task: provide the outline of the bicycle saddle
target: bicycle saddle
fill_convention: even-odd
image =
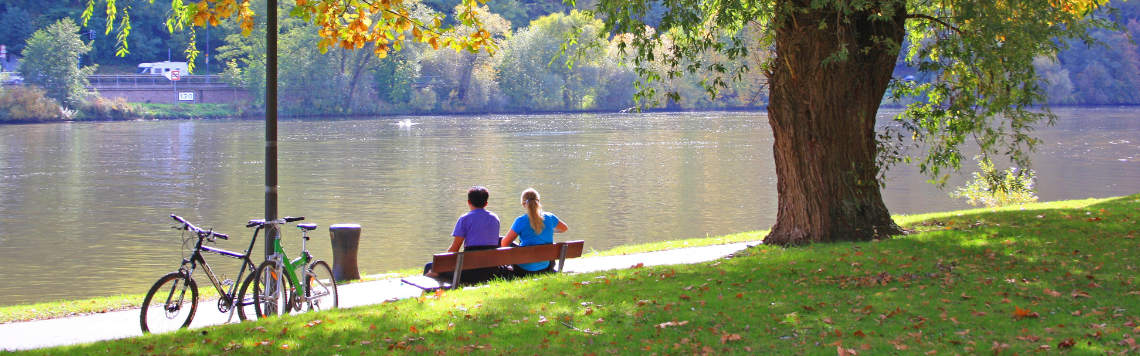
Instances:
[[[298,224],[297,227],[307,231],[315,230],[318,226],[317,224],[313,223],[308,223],[304,224]]]

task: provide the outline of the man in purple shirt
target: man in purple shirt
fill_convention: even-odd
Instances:
[[[458,252],[461,246],[465,246],[463,251],[471,251],[498,248],[499,238],[500,221],[497,215],[492,212],[485,210],[489,197],[489,191],[483,186],[474,186],[468,192],[468,199],[467,204],[470,210],[458,219],[452,233],[453,240],[446,252]],[[490,280],[499,269],[492,267],[481,269],[464,271],[461,279],[465,282],[474,282]],[[424,275],[431,277],[439,277],[448,278],[451,273],[438,274],[431,271],[432,263],[425,264]]]
[[[475,186],[469,190],[467,203],[470,210],[458,219],[452,233],[454,239],[447,252],[458,252],[461,245],[467,244],[465,250],[482,249],[477,247],[490,246],[497,249],[499,242],[500,221],[497,215],[492,212],[485,210],[489,197],[487,189],[481,186]]]

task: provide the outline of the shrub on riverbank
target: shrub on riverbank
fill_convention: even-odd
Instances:
[[[11,86],[0,89],[0,122],[42,122],[62,120],[61,107],[56,101],[47,97],[44,90],[33,86]]]
[[[981,209],[897,218],[915,233],[879,242],[819,244],[801,248],[755,247],[728,259],[703,264],[629,269],[577,275],[560,275],[438,293],[382,305],[309,314],[41,351],[54,354],[132,353],[379,353],[388,351],[445,354],[473,351],[516,354],[603,353],[880,354],[899,353],[957,354],[1053,352],[1106,353],[1137,351],[1136,335],[1140,333],[1140,287],[1135,278],[1136,256],[1140,251],[1140,194],[1121,198],[1030,204],[1018,209]]]
[[[129,103],[123,98],[106,98],[99,96],[92,96],[90,99],[85,101],[80,105],[78,119],[83,120],[128,120],[140,118],[140,112],[139,107],[135,104]]]

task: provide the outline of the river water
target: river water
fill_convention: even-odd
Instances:
[[[471,185],[485,185],[492,191],[489,209],[499,214],[505,230],[522,211],[517,195],[529,186],[541,192],[545,207],[566,221],[572,230],[558,239],[586,239],[588,249],[605,249],[624,244],[697,237],[768,228],[775,220],[776,199],[771,133],[763,113],[707,112],[697,113],[513,115],[386,118],[325,121],[284,121],[279,124],[279,214],[301,215],[321,226],[309,246],[317,257],[332,260],[326,227],[335,223],[358,223],[364,227],[359,254],[361,272],[368,274],[421,265],[433,253],[446,249],[455,219],[465,211],[465,192]],[[183,121],[0,125],[0,305],[143,292],[159,275],[175,269],[183,254],[180,237],[168,216],[172,213],[233,236],[217,246],[242,251],[250,240],[243,222],[262,215],[264,191],[264,127],[261,121]],[[1059,124],[1036,132],[1044,141],[1035,158],[1040,198],[1050,200],[1132,194],[1140,190],[1140,109],[1128,108],[1057,109]],[[916,213],[968,207],[929,184],[912,167],[893,168],[884,195],[892,213]],[[210,260],[218,272],[235,273],[235,261],[216,257]],[[299,248],[297,229],[286,229],[283,238],[288,252]],[[408,127],[395,124],[405,118],[416,124]],[[960,176],[974,169],[971,162]]]

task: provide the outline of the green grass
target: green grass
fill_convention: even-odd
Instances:
[[[801,248],[755,247],[728,259],[701,264],[639,268],[575,275],[561,275],[511,282],[496,281],[485,287],[457,290],[373,306],[316,313],[106,342],[32,351],[45,354],[272,354],[287,351],[300,354],[445,353],[472,351],[496,354],[833,354],[1021,354],[1037,352],[1085,354],[1135,351],[1140,330],[1140,285],[1136,275],[1140,245],[1140,195],[1117,198],[1027,205],[1023,209],[975,210],[898,218],[913,234],[876,242],[819,244]]]
[[[137,307],[141,304],[143,294],[137,295],[124,295],[78,300],[68,300],[0,307],[0,323],[62,317],[84,314],[98,313]]]
[[[139,103],[132,103],[137,109],[140,116],[150,119],[170,119],[193,118],[230,118],[242,115],[238,110],[234,109],[233,105],[225,104],[214,104],[206,103],[184,104],[175,105],[171,104]]]

